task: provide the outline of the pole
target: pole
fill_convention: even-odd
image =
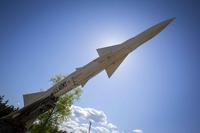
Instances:
[[[90,120],[89,122],[89,126],[88,133],[90,133],[92,123],[91,122]]]

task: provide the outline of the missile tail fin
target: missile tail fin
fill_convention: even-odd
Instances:
[[[35,92],[37,93],[32,93],[23,95],[24,105],[25,106],[26,106],[36,101],[43,95],[44,95],[45,92]]]
[[[120,45],[116,45],[102,48],[97,49],[97,51],[100,57],[101,56],[102,56],[109,53],[119,50],[122,46],[123,45],[118,44]]]
[[[110,78],[119,66],[127,56],[129,54],[126,55],[120,59],[110,65],[109,67],[105,68],[107,74],[109,78]]]

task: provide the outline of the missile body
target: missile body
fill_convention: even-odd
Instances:
[[[109,77],[113,76],[112,75],[118,67],[127,56],[127,55],[139,46],[153,37],[165,28],[174,18],[172,18],[153,26],[135,37],[132,38],[126,41],[121,44],[116,45],[102,48],[96,50],[98,51],[99,57],[82,67],[76,69],[76,71],[71,74],[62,81],[56,85],[49,89],[49,93],[48,96],[51,92],[55,97],[58,97],[74,88],[78,86],[84,86],[87,82],[90,79],[102,71],[105,70],[108,76]]]
[[[50,105],[49,107],[48,99],[56,99],[62,95],[79,86],[84,86],[87,82],[90,79],[102,71],[105,70],[109,78],[110,77],[111,77],[114,72],[127,56],[128,54],[134,50],[139,46],[150,39],[156,35],[166,27],[174,18],[172,18],[164,21],[151,27],[145,31],[130,39],[120,44],[112,46],[101,48],[96,50],[98,51],[99,57],[82,67],[78,68],[72,73],[64,79],[58,83],[53,86],[45,92],[41,92],[23,95],[25,107],[14,113],[9,116],[8,118],[15,119],[22,122],[23,123],[28,127],[35,118],[40,114],[52,107]],[[25,117],[23,114],[29,115],[29,116],[30,117]],[[41,110],[41,106],[43,107],[43,105],[46,105],[42,109],[42,112]]]

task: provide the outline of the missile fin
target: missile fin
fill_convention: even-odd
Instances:
[[[81,70],[82,68],[83,67],[80,67],[76,68],[76,70]]]
[[[122,46],[123,45],[118,44],[120,45],[116,45],[102,48],[97,49],[97,51],[99,55],[99,56],[103,56],[104,55],[112,52],[115,51],[119,50]]]
[[[46,92],[35,92],[37,93],[24,94],[23,97],[24,102],[24,106],[26,106],[38,100],[39,100],[39,98]]]
[[[126,55],[117,61],[113,63],[108,67],[105,69],[108,76],[110,78],[115,71],[123,61],[127,56],[129,54]]]

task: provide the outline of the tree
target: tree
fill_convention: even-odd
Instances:
[[[0,96],[0,118],[9,114],[12,112],[16,111],[18,108],[16,108],[12,105],[8,105],[8,100],[4,101],[4,96]]]
[[[74,102],[74,101],[78,100],[81,94],[81,89],[78,87],[65,94],[59,98],[55,106],[55,107],[48,111],[40,115],[33,125],[30,127],[29,131],[32,133],[56,133],[62,132],[58,130],[58,125],[62,123],[66,118],[70,116],[71,110],[71,106]],[[55,84],[62,80],[62,79],[66,77],[67,76],[61,75],[56,75],[56,76],[50,79],[50,82],[51,80],[52,84]]]

